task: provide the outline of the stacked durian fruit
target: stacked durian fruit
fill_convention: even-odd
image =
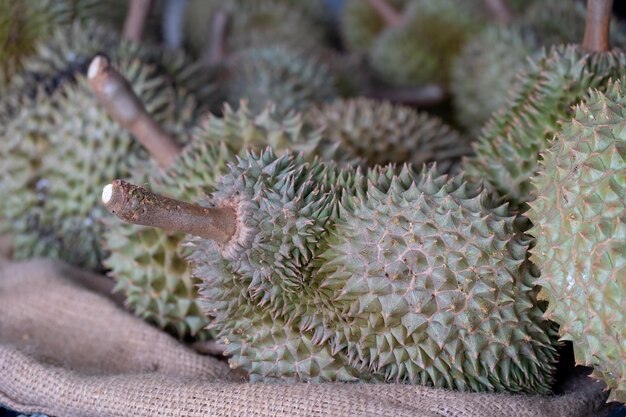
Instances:
[[[28,22],[17,40],[31,43],[24,49],[11,40],[1,54],[25,53],[2,67],[4,80],[0,114],[1,211],[4,229],[14,240],[14,257],[49,256],[110,275],[132,311],[188,343],[212,338],[233,366],[246,370],[251,380],[404,382],[458,390],[549,394],[553,388],[563,339],[572,341],[577,362],[594,368],[594,376],[605,381],[613,399],[626,400],[626,327],[624,299],[626,292],[626,121],[624,30],[610,12],[611,0],[541,2],[428,0],[346,0],[340,15],[332,17],[322,0],[189,0],[178,27],[189,53],[164,49],[137,36],[145,26],[145,39],[160,39],[152,27],[129,12],[125,19],[93,6],[99,2],[73,0],[62,13],[42,1],[42,11],[13,8]],[[64,17],[53,30],[40,24],[51,15]],[[5,33],[17,30],[0,22]]]

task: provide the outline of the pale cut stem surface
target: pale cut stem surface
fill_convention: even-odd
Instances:
[[[204,65],[211,66],[221,63],[226,55],[226,47],[227,31],[229,20],[229,16],[227,12],[218,8],[213,14],[211,18],[210,38],[208,42],[202,57],[202,61]]]
[[[134,224],[155,227],[170,231],[180,232],[215,241],[224,244],[230,241],[236,231],[236,215],[234,209],[230,207],[210,208],[188,203],[165,197],[121,180],[116,180],[103,188],[102,201],[108,211],[125,221]]]
[[[138,42],[142,40],[143,34],[148,16],[152,5],[152,0],[128,0],[128,9],[122,33],[124,39],[131,41]]]
[[[136,138],[162,166],[168,167],[180,152],[181,148],[170,134],[165,131],[151,116],[146,110],[143,104],[133,91],[130,84],[110,63],[106,57],[98,55],[93,60],[88,69],[88,82],[93,91],[110,116],[123,127],[131,132]]]
[[[604,52],[610,50],[610,25],[612,13],[613,0],[588,0],[587,5],[587,9],[583,42],[583,48],[588,51],[595,52]]]
[[[404,20],[403,15],[399,12],[385,0],[366,0],[370,5],[385,22],[388,27],[396,27],[402,25]]]
[[[485,5],[493,17],[496,22],[503,23],[507,23],[512,19],[512,15],[507,5],[505,0],[484,0]]]

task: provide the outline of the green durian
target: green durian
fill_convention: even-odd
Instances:
[[[301,1],[273,0],[254,1],[246,0],[190,0],[187,6],[185,18],[185,33],[187,42],[196,55],[201,55],[211,39],[211,21],[213,13],[218,9],[228,13],[229,19],[225,45],[226,53],[235,53],[244,49],[270,46],[274,42],[289,43],[293,45],[309,45],[313,42],[321,42],[324,36],[324,30],[304,8]]]
[[[106,246],[110,253],[104,264],[111,270],[110,274],[117,281],[116,290],[124,292],[127,303],[136,314],[155,323],[182,338],[187,336],[204,338],[208,333],[200,331],[209,323],[197,303],[197,279],[192,276],[186,258],[188,252],[183,245],[184,234],[117,222],[107,222],[109,227],[105,235]],[[236,112],[226,105],[221,118],[211,115],[193,132],[191,141],[167,168],[155,167],[148,181],[154,190],[179,199],[193,201],[212,191],[217,178],[228,171],[227,164],[235,160],[236,155],[244,154],[247,150],[263,148],[270,146],[278,152],[288,150],[301,151],[305,155],[313,156],[320,142],[319,133],[304,125],[298,113],[281,118],[273,106],[269,106],[259,113],[252,113],[243,102]]]
[[[524,15],[505,26],[489,26],[474,38],[467,42],[452,64],[450,87],[458,120],[473,133],[477,134],[482,126],[494,112],[504,106],[509,95],[514,94],[517,75],[527,64],[528,59],[539,57],[543,48],[553,45],[576,42],[583,37],[585,18],[585,5],[580,2],[557,1],[555,2],[537,2],[530,6]],[[623,38],[618,23],[615,18],[611,25],[613,38],[619,47]]]
[[[551,148],[544,151],[539,174],[532,179],[537,191],[537,198],[531,203],[528,215],[535,226],[528,232],[536,237],[536,245],[531,251],[531,259],[541,270],[541,280],[537,282],[545,289],[549,299],[549,306],[546,317],[560,324],[561,339],[573,341],[576,363],[595,367],[592,376],[602,379],[612,391],[609,400],[626,401],[626,320],[624,304],[626,297],[626,98],[621,81],[607,86],[604,92],[591,91],[585,101],[576,108],[573,118],[562,125]]]
[[[219,244],[203,237],[191,240],[194,275],[201,279],[200,302],[233,365],[245,368],[252,380],[343,381],[402,381],[465,390],[487,391],[548,392],[556,360],[552,324],[543,320],[536,298],[538,270],[527,260],[526,252],[531,240],[522,233],[523,222],[508,214],[508,207],[494,202],[480,186],[469,183],[461,176],[450,179],[431,168],[417,174],[407,167],[397,176],[395,167],[377,168],[365,174],[358,170],[337,170],[333,164],[309,163],[291,153],[278,158],[270,151],[241,158],[218,182],[205,210],[229,211],[236,227]],[[110,187],[104,202],[121,204],[107,207],[124,219],[136,219],[144,211],[141,201],[158,201],[135,188],[124,193],[130,200],[111,196],[128,186],[118,182]],[[166,207],[181,207],[181,202],[169,202]],[[205,235],[206,226],[201,225],[198,233]]]
[[[284,45],[276,45],[245,50],[231,57],[228,61],[224,88],[227,101],[234,106],[243,99],[247,99],[251,110],[258,113],[270,102],[275,103],[278,114],[285,114],[291,111],[304,111],[314,104],[331,100],[336,97],[335,78],[330,66],[325,63],[321,56],[310,56],[306,50],[292,48]]]
[[[104,21],[108,21],[105,16],[111,17],[110,10],[112,6],[97,0],[42,0],[26,1],[0,0],[0,89],[9,82],[12,77],[21,71],[23,59],[35,52],[37,43],[50,35],[56,27],[69,24],[74,21],[83,21],[100,18]]]
[[[374,41],[368,55],[371,67],[381,80],[389,84],[398,85],[418,85],[436,82],[447,83],[449,69],[452,58],[460,51],[463,44],[477,31],[479,19],[469,8],[463,7],[455,0],[441,0],[434,2],[425,0],[411,2],[404,14],[404,22],[399,26],[386,28]]]
[[[386,25],[384,20],[366,0],[346,0],[341,15],[340,29],[343,41],[348,50],[366,53],[371,47],[377,36],[385,29]],[[409,2],[409,0],[388,0],[389,5],[399,10],[403,9]]]
[[[130,135],[117,125],[98,104],[84,76],[78,76],[75,83],[65,83],[50,96],[39,96],[33,105],[21,107],[19,116],[12,118],[5,131],[0,151],[0,162],[6,165],[0,191],[3,196],[3,214],[9,214],[6,224],[13,238],[15,258],[38,256],[55,257],[89,269],[100,269],[104,253],[100,243],[104,227],[101,221],[105,214],[97,199],[88,189],[114,176],[141,178],[147,169],[147,156]],[[177,134],[184,131],[192,119],[195,103],[153,67],[147,66],[138,60],[130,60],[119,63],[122,71],[155,118]]]
[[[424,113],[420,113],[409,107],[363,98],[339,100],[332,103],[313,108],[306,115],[308,121],[313,125],[322,128],[324,140],[328,141],[345,152],[353,154],[355,159],[361,159],[364,166],[384,165],[390,163],[410,163],[419,170],[423,164],[436,161],[440,170],[445,173],[458,168],[461,157],[472,152],[469,143],[460,134],[435,117]]]
[[[559,121],[569,118],[571,107],[585,97],[589,88],[605,89],[609,78],[618,78],[625,74],[626,55],[618,50],[595,53],[585,51],[581,46],[572,45],[554,47],[535,61],[529,63],[529,67],[520,74],[516,93],[510,96],[503,107],[489,119],[474,146],[476,157],[468,160],[464,165],[469,175],[487,181],[500,193],[519,205],[533,199],[533,189],[529,179],[536,171],[540,152],[547,148],[558,127]]]

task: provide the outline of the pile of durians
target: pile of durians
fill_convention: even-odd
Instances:
[[[52,257],[111,276],[131,311],[187,342],[214,340],[233,367],[245,369],[251,380],[404,382],[458,390],[550,394],[563,341],[572,341],[577,363],[594,368],[593,376],[606,382],[611,399],[626,402],[626,54],[626,30],[611,12],[612,0],[345,0],[338,15],[322,0],[135,0],[106,2],[95,0],[0,1],[0,228],[12,240],[13,258]]]

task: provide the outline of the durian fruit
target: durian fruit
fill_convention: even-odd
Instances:
[[[626,401],[626,261],[626,99],[622,81],[608,86],[604,92],[591,91],[585,101],[576,108],[573,119],[564,123],[558,133],[552,147],[544,152],[539,174],[532,179],[538,194],[527,215],[535,226],[528,232],[536,237],[536,245],[531,251],[531,259],[542,270],[540,283],[549,297],[549,306],[546,316],[559,324],[561,339],[573,341],[576,363],[595,367],[592,376],[602,379],[612,391],[609,400]]]
[[[335,88],[336,78],[330,66],[325,63],[322,56],[311,55],[304,49],[300,49],[278,44],[270,46],[247,49],[229,58],[225,77],[224,86],[226,101],[236,106],[243,98],[248,100],[250,109],[254,112],[259,112],[270,102],[275,103],[278,114],[285,114],[291,111],[302,111],[306,110],[315,103],[329,101],[335,98],[337,93]]]
[[[0,192],[3,196],[3,213],[16,213],[5,221],[14,240],[14,255],[17,259],[35,256],[57,257],[76,265],[95,270],[100,269],[104,253],[100,243],[104,227],[101,221],[105,213],[87,189],[114,175],[141,179],[147,167],[147,155],[125,130],[118,126],[97,104],[85,77],[80,75],[74,83],[66,83],[50,96],[38,96],[36,105],[23,107],[19,116],[11,120],[0,149],[0,162],[8,165],[8,171],[4,166]],[[138,60],[120,61],[120,66],[148,110],[159,121],[176,133],[182,133],[191,121],[195,104],[184,92],[176,89],[169,78]]]
[[[475,37],[467,42],[451,66],[451,78],[450,87],[458,121],[476,135],[492,113],[504,106],[509,95],[514,94],[518,71],[523,70],[529,58],[539,58],[543,47],[559,44],[576,42],[583,37],[585,17],[585,8],[582,2],[537,2],[530,6],[524,15],[518,19],[505,25],[489,26]],[[620,40],[618,23],[615,19],[611,24],[613,39]]]
[[[346,0],[342,11],[340,28],[343,41],[348,50],[366,53],[371,47],[375,39],[386,27],[386,22],[376,11],[367,0]],[[389,5],[401,11],[409,2],[409,0],[388,0]]]
[[[34,52],[37,42],[49,36],[55,28],[76,21],[84,21],[100,17],[104,18],[111,6],[96,0],[46,0],[24,1],[0,0],[0,90],[22,68],[22,60]]]
[[[308,122],[323,129],[323,136],[325,140],[363,160],[364,164],[371,166],[392,163],[411,163],[416,168],[420,169],[424,163],[437,162],[439,168],[443,173],[458,168],[461,157],[470,154],[471,150],[469,143],[460,134],[437,118],[424,113],[419,113],[409,107],[363,98],[336,101],[310,110],[306,116]]]
[[[530,63],[529,68],[521,73],[516,93],[508,98],[504,107],[489,119],[474,146],[476,157],[466,161],[465,168],[470,176],[487,180],[500,193],[519,205],[533,199],[533,189],[529,179],[536,171],[540,152],[547,148],[558,127],[559,120],[567,119],[572,105],[584,98],[589,88],[605,89],[609,79],[623,77],[626,57],[620,50],[601,52],[587,52],[581,46],[570,45],[555,47],[535,61]]]
[[[481,391],[548,392],[556,358],[551,324],[544,321],[536,300],[534,282],[538,272],[525,256],[530,240],[520,231],[516,219],[508,214],[507,206],[495,204],[481,187],[468,184],[463,177],[448,179],[431,168],[418,175],[407,167],[397,177],[393,166],[375,169],[364,175],[359,170],[339,171],[333,166],[315,162],[307,164],[299,157],[289,154],[279,158],[270,151],[242,158],[219,180],[210,200],[201,207],[163,198],[118,180],[104,189],[102,199],[108,209],[126,221],[169,228],[170,211],[175,210],[179,230],[200,236],[192,242],[194,274],[201,279],[201,304],[234,366],[243,367],[254,380],[340,381],[369,380],[405,381],[441,387]]]
[[[412,1],[404,13],[401,25],[386,28],[374,41],[368,55],[371,67],[381,80],[389,84],[398,85],[418,85],[430,83],[447,83],[451,59],[460,51],[465,41],[477,31],[479,18],[471,9],[453,0],[442,0],[434,2],[426,0]]]
[[[106,246],[110,253],[104,264],[111,270],[110,275],[117,281],[116,290],[123,292],[128,306],[138,315],[183,338],[189,336],[203,339],[208,333],[202,331],[209,323],[197,303],[197,279],[192,276],[186,258],[188,251],[183,244],[185,234],[111,221],[105,236]],[[269,145],[277,152],[288,150],[300,151],[309,156],[313,156],[320,142],[319,133],[303,125],[300,115],[294,114],[281,118],[273,106],[268,106],[260,114],[251,113],[244,101],[236,112],[227,106],[220,118],[211,115],[193,132],[191,141],[167,168],[155,168],[148,181],[154,190],[179,199],[193,201],[212,191],[216,179],[227,171],[227,163],[232,162],[237,154],[244,154],[246,150],[264,148]]]
[[[276,42],[287,43],[294,45],[304,44],[309,45],[313,42],[321,42],[324,36],[324,30],[306,10],[301,1],[273,0],[254,1],[246,0],[188,0],[185,18],[185,33],[187,42],[196,55],[201,55],[211,40],[211,19],[217,9],[227,13],[229,18],[226,41],[224,47],[228,53],[234,53],[243,49],[268,46]]]

